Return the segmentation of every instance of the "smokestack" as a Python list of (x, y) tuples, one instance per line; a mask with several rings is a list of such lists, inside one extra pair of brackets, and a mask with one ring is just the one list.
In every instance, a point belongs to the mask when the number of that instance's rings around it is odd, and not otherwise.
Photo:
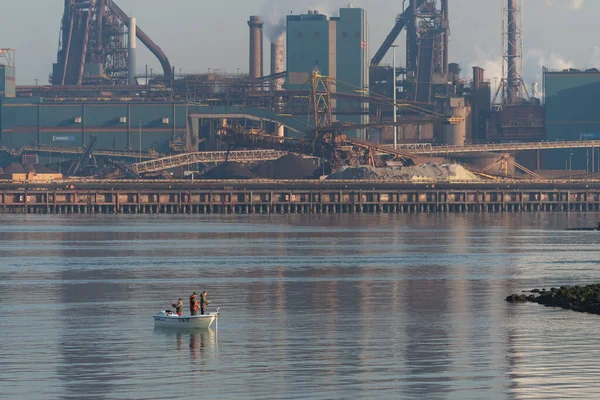
[(484, 80), (484, 72), (485, 70), (480, 67), (476, 66), (474, 67), (473, 68), (473, 83), (472, 90), (476, 90), (481, 88), (481, 84)]
[[(275, 74), (280, 73), (285, 71), (285, 64), (284, 60), (285, 56), (284, 47), (284, 39), (283, 35), (281, 35), (271, 43), (271, 69), (270, 73)], [(284, 78), (280, 78), (273, 81), (271, 89), (277, 91), (283, 89), (284, 82)]]
[(263, 76), (263, 19), (259, 16), (251, 16), (248, 22), (248, 25), (250, 29), (250, 66), (249, 71), (251, 79), (256, 79)]
[(129, 85), (136, 85), (136, 80), (135, 76), (136, 72), (136, 59), (137, 37), (136, 38), (137, 30), (136, 17), (131, 17), (129, 25), (129, 52), (128, 57), (129, 61), (128, 70), (128, 81)]
[(507, 67), (508, 71), (507, 82), (507, 100), (508, 104), (515, 104), (519, 87), (518, 73), (517, 68), (518, 56), (517, 41), (518, 37), (517, 4), (517, 0), (508, 0), (507, 13), (507, 39), (508, 43), (507, 60)]
[[(270, 74), (277, 74), (285, 71), (285, 65), (284, 36), (281, 35), (271, 43), (271, 69)], [(277, 91), (283, 90), (284, 82), (284, 78), (280, 78), (276, 79), (273, 79), (270, 90)], [(278, 137), (283, 137), (285, 131), (283, 126), (278, 126), (276, 133)], [(277, 102), (278, 108), (282, 108), (283, 102), (282, 98), (278, 97)]]

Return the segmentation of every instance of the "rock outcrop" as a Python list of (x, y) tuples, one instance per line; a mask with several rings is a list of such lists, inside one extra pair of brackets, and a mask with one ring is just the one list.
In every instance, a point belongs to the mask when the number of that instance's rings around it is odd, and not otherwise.
[(533, 294), (513, 294), (507, 297), (506, 300), (513, 303), (526, 302), (532, 302), (553, 307), (558, 307), (575, 311), (600, 314), (600, 284), (594, 284), (583, 286), (562, 286), (559, 288), (551, 288), (550, 290), (542, 289), (535, 289), (528, 292)]

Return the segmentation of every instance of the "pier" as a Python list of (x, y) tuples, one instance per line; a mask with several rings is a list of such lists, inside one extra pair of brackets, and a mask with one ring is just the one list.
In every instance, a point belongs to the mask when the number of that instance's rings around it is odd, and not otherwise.
[(193, 182), (185, 181), (157, 182), (139, 181), (83, 181), (79, 182), (60, 182), (49, 184), (0, 184), (0, 213), (9, 214), (341, 214), (450, 213), (485, 212), (490, 213), (600, 211), (600, 183), (512, 184), (397, 184), (374, 182), (319, 182), (309, 181), (277, 182), (207, 181)]

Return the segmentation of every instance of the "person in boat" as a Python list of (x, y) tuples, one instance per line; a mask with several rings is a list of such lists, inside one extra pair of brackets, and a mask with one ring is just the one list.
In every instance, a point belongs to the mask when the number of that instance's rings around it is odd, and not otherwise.
[(197, 315), (199, 308), (198, 294), (197, 292), (193, 292), (193, 293), (190, 297), (190, 311), (191, 315)]
[(207, 298), (207, 291), (203, 291), (201, 297), (200, 303), (201, 315), (204, 315), (205, 313), (206, 306), (211, 303)]
[(183, 303), (182, 298), (179, 298), (177, 303), (171, 303), (171, 306), (176, 309), (176, 312), (178, 316), (182, 316), (183, 310)]

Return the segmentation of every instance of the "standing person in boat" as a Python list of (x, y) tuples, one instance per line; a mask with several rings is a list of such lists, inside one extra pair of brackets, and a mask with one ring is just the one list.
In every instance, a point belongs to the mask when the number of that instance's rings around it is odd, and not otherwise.
[(198, 294), (197, 292), (193, 292), (193, 293), (190, 297), (189, 306), (190, 304), (190, 312), (192, 316), (197, 315), (197, 314), (199, 307)]
[(183, 303), (182, 298), (179, 298), (177, 303), (171, 303), (171, 306), (176, 309), (176, 312), (178, 316), (182, 316), (183, 310)]
[(211, 303), (208, 299), (207, 301), (207, 292), (205, 291), (203, 291), (201, 296), (200, 305), (201, 311), (201, 315), (204, 315), (205, 313), (206, 306)]

